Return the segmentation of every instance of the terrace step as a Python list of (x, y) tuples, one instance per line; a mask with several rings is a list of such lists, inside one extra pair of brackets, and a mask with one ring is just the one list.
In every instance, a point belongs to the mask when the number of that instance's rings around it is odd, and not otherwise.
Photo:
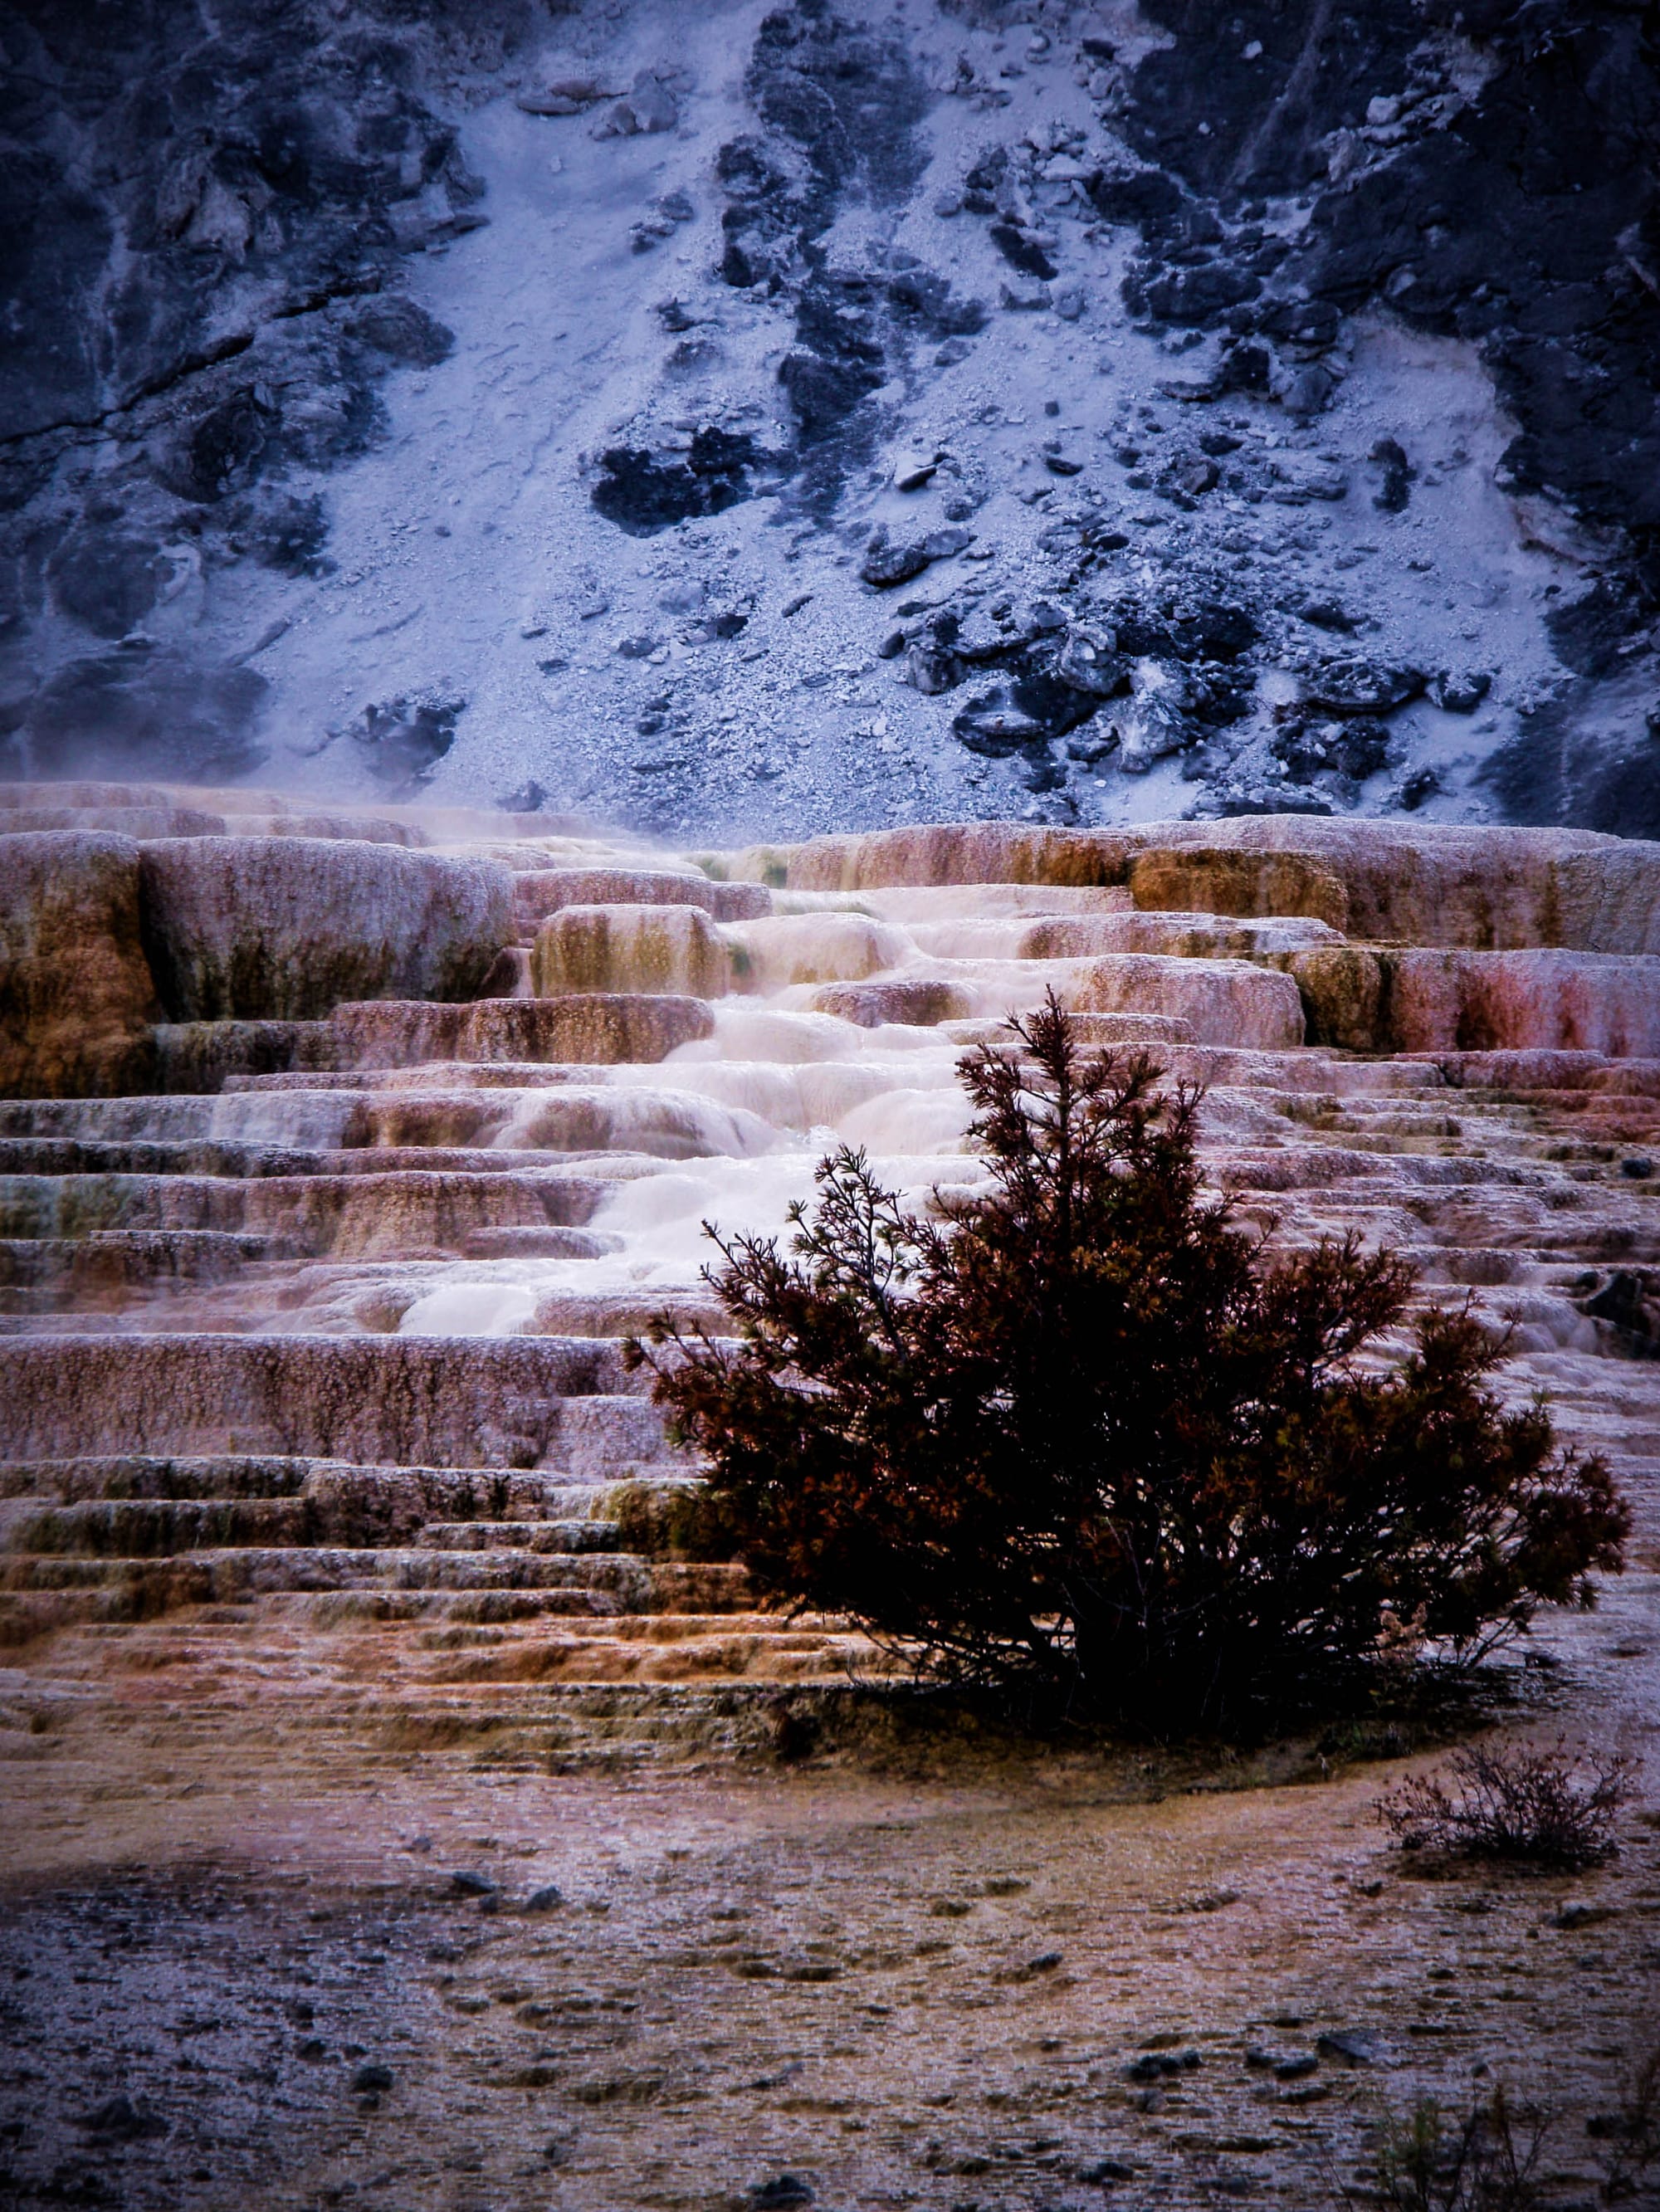
[(394, 1590), (511, 1589), (582, 1590), (595, 1599), (594, 1611), (650, 1610), (651, 1570), (647, 1561), (621, 1552), (566, 1553), (505, 1548), (470, 1553), (426, 1549), (244, 1545), (150, 1558), (98, 1558), (70, 1554), (8, 1553), (0, 1561), (0, 1587), (13, 1592), (51, 1592), (123, 1586), (132, 1591), (163, 1588), (175, 1604), (186, 1587), (195, 1595), (181, 1601), (202, 1603), (242, 1601), (277, 1591), (342, 1592), (374, 1588)]
[(121, 1453), (185, 1456), (229, 1452), (329, 1457), (398, 1465), (556, 1467), (599, 1480), (672, 1458), (659, 1416), (637, 1379), (626, 1376), (616, 1346), (601, 1338), (452, 1339), (236, 1336), (198, 1334), (15, 1340), (0, 1343), (0, 1401), (8, 1406), (0, 1460), (13, 1462)]

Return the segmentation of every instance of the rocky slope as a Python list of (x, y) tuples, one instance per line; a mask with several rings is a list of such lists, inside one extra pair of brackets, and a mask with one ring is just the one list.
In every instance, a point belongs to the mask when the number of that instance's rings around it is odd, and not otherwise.
[(1091, 823), (1293, 809), (1657, 830), (1654, 565), (1660, 107), (1652, 27), (1637, 4), (1273, 6), (1211, 0), (763, 5), (724, 0), (696, 18), (611, 0), (546, 10), (530, 0), (240, 0), (119, 10), (28, 0), (1, 11), (9, 349), (0, 368), (0, 763), (12, 775), (270, 776), (324, 806), (369, 795), (586, 808), (622, 825), (738, 837), (981, 815)]

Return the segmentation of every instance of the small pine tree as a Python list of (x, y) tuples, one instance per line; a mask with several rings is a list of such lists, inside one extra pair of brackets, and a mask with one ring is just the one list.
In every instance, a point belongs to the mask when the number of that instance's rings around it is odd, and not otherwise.
[(722, 1239), (708, 1279), (738, 1329), (737, 1343), (683, 1337), (666, 1316), (627, 1356), (650, 1367), (679, 1437), (707, 1456), (711, 1509), (765, 1592), (844, 1614), (957, 1680), (1042, 1688), (1073, 1712), (1153, 1731), (1251, 1726), (1343, 1693), (1429, 1644), (1470, 1662), (1527, 1626), (1540, 1601), (1592, 1603), (1591, 1571), (1618, 1571), (1629, 1514), (1601, 1459), (1557, 1452), (1544, 1410), (1504, 1411), (1485, 1384), (1502, 1357), (1468, 1312), (1427, 1311), (1392, 1367), (1356, 1358), (1402, 1317), (1414, 1279), (1405, 1262), (1347, 1241), (1273, 1261), (1235, 1223), (1230, 1204), (1201, 1197), (1195, 1148), (1198, 1091), (1165, 1090), (1147, 1056), (1087, 1055), (1055, 1000), (962, 1065), (990, 1188), (936, 1199), (933, 1218), (915, 1217), (876, 1181), (863, 1152), (845, 1148), (819, 1165), (816, 1207), (794, 1206), (789, 1256), (771, 1239)]

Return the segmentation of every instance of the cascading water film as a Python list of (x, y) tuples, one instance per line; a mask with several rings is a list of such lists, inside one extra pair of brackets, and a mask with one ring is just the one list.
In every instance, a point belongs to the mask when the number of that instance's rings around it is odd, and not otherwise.
[[(9, 0), (0, 34), (0, 2203), (36, 2209), (1038, 2212), (1262, 2203), (1588, 2210), (1660, 2190), (1660, 40), (1644, 7), (1595, 0), (720, 0), (699, 15), (634, 0)], [(1568, 1463), (1600, 1455), (1629, 1512), (1623, 1571), (1578, 1576), (1569, 1528), (1499, 1494), (1467, 1542), (1470, 1605), (1522, 1524), (1570, 1565), (1459, 1673), (1421, 1608), (1383, 1607), (1364, 1702), (1310, 1701), (1229, 1735), (1128, 1734), (952, 1674), (904, 1637), (768, 1582), (631, 1346), (659, 1322), (730, 1345), (711, 1237), (787, 1241), (841, 1147), (940, 1232), (994, 1185), (962, 1068), (1054, 1006), (1079, 1045), (1197, 1091), (1196, 1175), (1268, 1267), (1333, 1241), (1409, 1263), (1408, 1318), (1456, 1310), (1503, 1355), (1487, 1382), (1517, 1425), (1547, 1413)], [(1456, 1777), (1472, 1745), (1552, 1775), (1564, 1819), (1605, 1778), (1606, 1849), (1535, 1850), (1542, 1783), (1485, 1857), (1407, 1837), (1387, 1792)], [(1408, 1371), (1404, 1323), (1345, 1356), (1344, 1373)], [(1230, 1506), (1242, 1561), (1266, 1523)]]

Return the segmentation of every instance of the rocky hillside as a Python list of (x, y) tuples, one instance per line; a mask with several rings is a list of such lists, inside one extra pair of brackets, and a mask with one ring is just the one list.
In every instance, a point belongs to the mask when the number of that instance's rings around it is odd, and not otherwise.
[(1010, 813), (1057, 824), (1302, 810), (1660, 830), (1653, 592), (1660, 477), (1660, 72), (1651, 20), (1635, 0), (1387, 0), (1343, 13), (1326, 0), (719, 0), (696, 17), (630, 0), (157, 0), (114, 12), (89, 0), (0, 7), (8, 349), (0, 362), (0, 773), (271, 779), (323, 805), (370, 798), (581, 808), (629, 828), (738, 837)]

